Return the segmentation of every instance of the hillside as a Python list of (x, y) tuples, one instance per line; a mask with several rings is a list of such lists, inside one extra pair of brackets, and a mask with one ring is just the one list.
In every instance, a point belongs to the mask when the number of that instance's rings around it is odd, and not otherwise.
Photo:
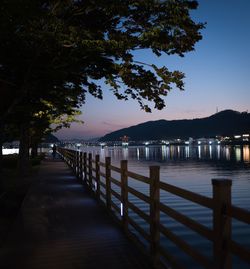
[(60, 141), (56, 136), (52, 134), (48, 134), (44, 139), (43, 143), (59, 143)]
[(230, 110), (224, 110), (209, 117), (189, 120), (186, 119), (182, 120), (170, 120), (172, 121), (165, 120), (151, 121), (143, 123), (116, 131), (108, 134), (101, 138), (100, 141), (118, 141), (121, 137), (125, 135), (129, 136), (130, 140), (138, 141), (141, 140), (158, 140), (178, 138), (186, 138), (191, 137), (195, 138), (202, 137), (213, 137), (217, 135), (232, 135), (250, 132), (250, 113), (245, 112), (241, 113), (236, 111)]

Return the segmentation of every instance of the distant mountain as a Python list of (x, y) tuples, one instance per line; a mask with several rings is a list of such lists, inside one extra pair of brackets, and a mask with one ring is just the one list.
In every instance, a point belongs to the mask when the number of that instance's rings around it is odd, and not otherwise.
[(209, 117), (189, 120), (186, 119), (182, 120), (170, 120), (172, 121), (165, 120), (151, 121), (143, 123), (116, 131), (108, 134), (101, 138), (100, 141), (119, 141), (121, 136), (127, 135), (129, 139), (134, 141), (145, 140), (160, 140), (178, 138), (186, 138), (191, 137), (195, 138), (204, 137), (214, 137), (217, 135), (232, 135), (250, 132), (250, 113), (245, 112), (241, 113), (236, 111), (230, 110), (224, 110)]
[(60, 141), (56, 136), (52, 134), (47, 134), (49, 135), (46, 135), (43, 141), (43, 143), (59, 143)]

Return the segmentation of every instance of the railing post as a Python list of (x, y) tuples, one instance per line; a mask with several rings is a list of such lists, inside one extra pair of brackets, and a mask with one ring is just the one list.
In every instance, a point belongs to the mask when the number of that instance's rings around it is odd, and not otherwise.
[(125, 231), (127, 234), (128, 228), (128, 178), (127, 174), (128, 168), (128, 162), (127, 160), (123, 160), (120, 162), (121, 172), (121, 210), (122, 224)]
[(153, 265), (156, 269), (158, 267), (159, 259), (159, 248), (160, 234), (159, 230), (160, 216), (159, 201), (160, 203), (160, 191), (159, 187), (160, 177), (160, 167), (158, 166), (150, 166), (150, 234), (151, 240), (150, 249)]
[(100, 199), (100, 162), (99, 164), (100, 160), (100, 156), (98, 155), (96, 155), (95, 157), (95, 161), (96, 177), (96, 196), (99, 201)]
[(79, 166), (79, 178), (82, 183), (83, 175), (83, 154), (81, 151), (80, 154), (79, 159), (80, 157)]
[(67, 164), (68, 166), (69, 164), (69, 157), (68, 150), (65, 150), (65, 157)]
[(74, 163), (73, 160), (74, 159), (73, 156), (73, 152), (71, 149), (70, 153), (70, 157), (71, 169), (73, 170)]
[(84, 152), (83, 157), (83, 164), (84, 178), (83, 179), (85, 182), (86, 184), (87, 178), (87, 154), (88, 153)]
[(71, 169), (73, 169), (73, 165), (72, 154), (72, 150), (70, 150), (69, 153), (69, 165)]
[(226, 210), (231, 204), (231, 189), (232, 181), (224, 179), (212, 179), (214, 208), (213, 211), (213, 223), (214, 237), (213, 248), (215, 267), (213, 268), (220, 269), (232, 269), (232, 260), (230, 252), (228, 243), (231, 238), (231, 218), (225, 214)]
[(72, 156), (72, 150), (70, 150), (69, 153), (69, 165), (72, 170), (73, 165)]
[(73, 150), (72, 152), (73, 154), (73, 173), (76, 174), (76, 151)]
[(79, 151), (76, 151), (76, 169), (75, 174), (76, 172), (76, 177), (79, 178)]
[(64, 156), (65, 159), (67, 164), (69, 165), (68, 154), (68, 149), (65, 149)]
[(74, 163), (75, 159), (74, 158), (75, 154), (74, 156), (74, 152), (72, 149), (70, 153), (71, 163), (71, 168), (74, 172), (75, 162)]
[(90, 152), (88, 155), (88, 166), (89, 170), (88, 168), (89, 180), (89, 187), (91, 191), (93, 190), (92, 175), (92, 155)]
[(71, 169), (74, 170), (74, 153), (72, 149), (70, 152)]
[(111, 180), (110, 182), (111, 172), (110, 166), (111, 164), (111, 159), (110, 157), (106, 157), (105, 160), (105, 169), (106, 185), (106, 205), (109, 211), (110, 209), (111, 211)]
[(72, 149), (70, 152), (70, 158), (71, 168), (73, 171), (74, 167), (74, 153)]
[(71, 168), (74, 172), (75, 170), (75, 154), (73, 150), (71, 150)]

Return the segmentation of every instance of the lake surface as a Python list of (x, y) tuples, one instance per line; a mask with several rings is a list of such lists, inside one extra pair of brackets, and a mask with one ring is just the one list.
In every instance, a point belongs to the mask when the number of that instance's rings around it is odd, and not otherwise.
[[(96, 147), (85, 147), (80, 150), (90, 152), (94, 155), (99, 154), (102, 161), (106, 156), (110, 156), (112, 164), (119, 167), (120, 160), (127, 159), (129, 170), (147, 176), (149, 175), (149, 166), (154, 165), (159, 165), (160, 169), (161, 181), (210, 197), (212, 196), (212, 189), (211, 178), (223, 178), (232, 180), (232, 203), (235, 205), (245, 209), (250, 210), (250, 145), (238, 146), (206, 145), (192, 146), (165, 146), (131, 147), (126, 148), (118, 147), (108, 147), (104, 148)], [(178, 197), (162, 191), (161, 194), (161, 201), (171, 207), (210, 228), (212, 227), (212, 212), (210, 210)], [(212, 244), (199, 235), (163, 214), (161, 214), (161, 221), (165, 226), (207, 256), (212, 256)], [(233, 220), (233, 239), (246, 247), (250, 249), (250, 226), (238, 221)], [(185, 268), (202, 268), (179, 250), (174, 244), (162, 237), (160, 243), (170, 250), (171, 253), (177, 253), (178, 259), (185, 264)], [(129, 180), (130, 185), (148, 195), (148, 185)], [(145, 212), (149, 211), (148, 206), (131, 195), (129, 199)], [(147, 230), (149, 229), (148, 225), (135, 214), (131, 213), (132, 218)], [(240, 261), (234, 257), (234, 268), (250, 268), (250, 266)]]

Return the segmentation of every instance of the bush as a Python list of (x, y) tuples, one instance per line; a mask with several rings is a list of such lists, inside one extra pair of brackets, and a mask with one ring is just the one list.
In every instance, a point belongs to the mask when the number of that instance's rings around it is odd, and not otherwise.
[(39, 165), (41, 161), (41, 160), (40, 156), (39, 156), (32, 158), (30, 161), (30, 162), (32, 166)]
[(35, 157), (30, 160), (32, 166), (38, 165), (42, 162), (41, 161), (45, 159), (45, 153), (42, 153), (40, 154), (36, 157)]
[(8, 155), (4, 155), (3, 158), (3, 163), (2, 161), (3, 168), (7, 168), (9, 169), (16, 168), (17, 166), (18, 158), (18, 154), (12, 154)]

